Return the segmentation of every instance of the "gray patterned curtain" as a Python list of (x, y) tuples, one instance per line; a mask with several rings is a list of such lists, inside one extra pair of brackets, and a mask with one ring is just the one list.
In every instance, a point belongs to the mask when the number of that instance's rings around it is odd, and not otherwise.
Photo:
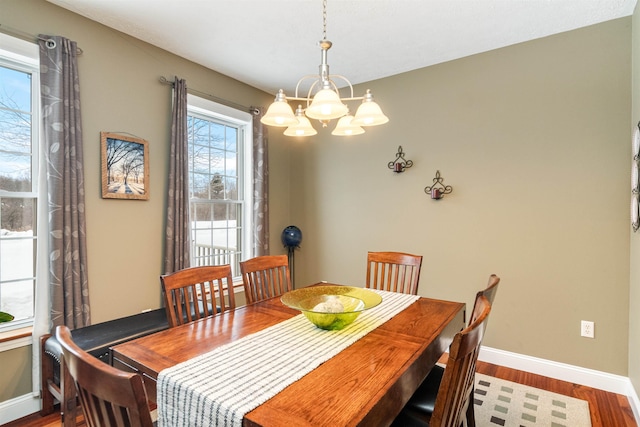
[(88, 280), (83, 164), (83, 145), (76, 43), (62, 37), (40, 35), (40, 41), (41, 95), (44, 143), (48, 186), (50, 286), (51, 321), (54, 327), (63, 324), (73, 329), (90, 325), (90, 312)]
[(268, 162), (268, 141), (267, 128), (259, 121), (264, 114), (263, 108), (258, 107), (250, 107), (253, 114), (253, 161), (254, 165), (253, 176), (253, 217), (254, 227), (253, 244), (254, 256), (269, 255), (269, 228), (268, 195), (268, 179), (269, 175)]
[(187, 88), (185, 80), (179, 80), (176, 76), (174, 86), (174, 93), (171, 140), (170, 145), (170, 158), (166, 225), (164, 273), (171, 273), (190, 266), (190, 237), (189, 214), (188, 163), (187, 116)]

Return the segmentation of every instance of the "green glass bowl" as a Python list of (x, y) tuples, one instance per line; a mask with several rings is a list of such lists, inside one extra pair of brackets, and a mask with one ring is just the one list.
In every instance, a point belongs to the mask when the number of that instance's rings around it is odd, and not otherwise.
[(378, 294), (367, 289), (345, 286), (328, 285), (324, 286), (314, 286), (303, 288), (288, 292), (281, 296), (281, 300), (286, 306), (301, 311), (309, 321), (319, 328), (327, 330), (339, 330), (350, 324), (365, 310), (376, 306), (381, 303), (382, 297)]

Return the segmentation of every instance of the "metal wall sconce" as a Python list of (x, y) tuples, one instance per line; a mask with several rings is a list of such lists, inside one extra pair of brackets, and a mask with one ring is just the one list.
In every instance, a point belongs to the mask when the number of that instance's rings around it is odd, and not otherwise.
[(632, 152), (633, 156), (631, 176), (631, 224), (634, 232), (637, 232), (640, 227), (640, 122), (638, 122), (633, 131), (632, 144)]
[(440, 175), (440, 173), (438, 170), (434, 179), (433, 178), (434, 186), (428, 186), (424, 188), (425, 193), (430, 195), (432, 199), (437, 200), (441, 199), (446, 194), (450, 194), (452, 191), (452, 187), (448, 185), (446, 186), (442, 183), (443, 179)]
[(414, 163), (410, 160), (404, 160), (404, 153), (400, 145), (396, 154), (396, 159), (388, 163), (388, 168), (393, 170), (394, 172), (399, 173), (404, 172), (405, 168), (410, 168)]

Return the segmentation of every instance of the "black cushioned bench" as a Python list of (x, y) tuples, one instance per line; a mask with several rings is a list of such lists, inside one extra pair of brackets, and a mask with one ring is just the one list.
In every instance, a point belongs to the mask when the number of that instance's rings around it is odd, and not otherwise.
[[(79, 347), (106, 363), (111, 364), (110, 355), (110, 347), (144, 336), (167, 329), (169, 328), (165, 309), (162, 308), (77, 329), (72, 331), (73, 340)], [(54, 411), (54, 398), (59, 401), (64, 426), (75, 426), (76, 412), (76, 397), (72, 381), (62, 362), (62, 350), (55, 336), (48, 334), (40, 338), (41, 348), (41, 375), (42, 415), (48, 415)]]

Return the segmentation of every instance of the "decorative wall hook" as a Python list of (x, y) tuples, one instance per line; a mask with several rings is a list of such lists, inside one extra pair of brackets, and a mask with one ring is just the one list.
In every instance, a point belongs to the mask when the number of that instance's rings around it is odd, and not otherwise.
[(450, 194), (452, 191), (452, 187), (448, 185), (446, 187), (443, 183), (443, 177), (442, 179), (438, 170), (434, 179), (433, 180), (434, 183), (433, 186), (428, 186), (424, 188), (425, 193), (430, 195), (432, 199), (438, 200), (442, 198), (446, 194)]
[(388, 168), (392, 170), (397, 173), (403, 172), (406, 168), (410, 168), (414, 163), (410, 160), (404, 160), (404, 153), (400, 145), (396, 154), (396, 159), (393, 161), (388, 163)]
[(637, 232), (640, 227), (640, 122), (634, 127), (632, 141), (632, 152), (633, 156), (631, 176), (632, 177), (631, 188), (631, 224), (634, 232)]

